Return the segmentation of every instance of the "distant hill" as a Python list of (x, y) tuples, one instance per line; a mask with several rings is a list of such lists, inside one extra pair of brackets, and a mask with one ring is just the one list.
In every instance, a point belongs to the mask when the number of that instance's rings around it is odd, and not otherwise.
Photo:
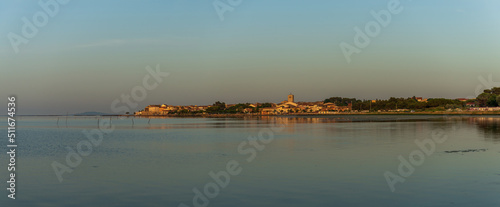
[(84, 113), (72, 114), (75, 116), (96, 116), (111, 115), (115, 115), (117, 114), (113, 114), (98, 112), (82, 112)]

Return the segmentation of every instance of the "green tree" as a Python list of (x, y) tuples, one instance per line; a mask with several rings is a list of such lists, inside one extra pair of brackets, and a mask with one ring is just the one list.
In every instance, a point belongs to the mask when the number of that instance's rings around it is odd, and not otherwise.
[(211, 106), (206, 109), (207, 113), (223, 113), (226, 107), (226, 104), (223, 102), (218, 101), (216, 102)]
[(327, 99), (326, 100), (325, 98), (324, 103), (333, 103), (338, 106), (348, 106), (349, 103), (353, 103), (353, 104), (358, 101), (354, 98), (350, 98), (336, 97), (332, 97)]
[(500, 87), (495, 87), (491, 89), (488, 89), (484, 90), (484, 93), (492, 94), (497, 96), (500, 95)]
[(499, 97), (493, 94), (488, 98), (487, 105), (489, 107), (496, 107), (498, 106), (497, 97)]
[(186, 114), (190, 113), (190, 111), (186, 109), (182, 109), (184, 110), (179, 111), (179, 114)]
[(259, 105), (255, 108), (254, 112), (259, 112), (262, 108), (266, 108), (273, 107), (273, 104), (271, 103), (263, 103)]
[(490, 98), (491, 94), (484, 92), (486, 93), (483, 93), (477, 96), (476, 100), (476, 104), (481, 107), (483, 107), (487, 106), (488, 102), (488, 101)]
[(266, 108), (271, 107), (274, 105), (271, 103), (263, 103), (259, 106), (262, 108)]

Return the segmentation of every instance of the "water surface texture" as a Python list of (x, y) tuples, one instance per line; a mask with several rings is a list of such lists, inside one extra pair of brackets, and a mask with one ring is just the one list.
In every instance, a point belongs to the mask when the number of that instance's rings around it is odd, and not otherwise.
[[(393, 116), (361, 115), (357, 116), (313, 116), (237, 118), (131, 118), (121, 119), (117, 117), (17, 117), (18, 158), (17, 163), (17, 200), (7, 199), (7, 189), (0, 199), (0, 206), (225, 206), (230, 207), (275, 206), (500, 206), (500, 116)], [(51, 165), (55, 162), (67, 165), (66, 157), (71, 150), (76, 150), (79, 143), (88, 139), (85, 132), (97, 131), (99, 123), (111, 122), (114, 129), (103, 135), (102, 142), (93, 147), (89, 155), (83, 156), (80, 164), (70, 168), (72, 172), (63, 174), (61, 183)], [(5, 190), (7, 177), (7, 129), (4, 119), (0, 133), (5, 135), (0, 148), (0, 175)], [(224, 188), (208, 174), (227, 170), (227, 164), (237, 162), (240, 173), (223, 180)], [(394, 192), (389, 186), (385, 175), (388, 171), (404, 180), (393, 185)], [(409, 175), (403, 176), (397, 171), (402, 162), (400, 157), (407, 161), (413, 170), (403, 167)], [(427, 143), (427, 149), (432, 149), (429, 141), (433, 142), (434, 148), (427, 154), (415, 143)], [(440, 143), (434, 141), (434, 136), (445, 140)], [(197, 190), (204, 195), (195, 195)]]

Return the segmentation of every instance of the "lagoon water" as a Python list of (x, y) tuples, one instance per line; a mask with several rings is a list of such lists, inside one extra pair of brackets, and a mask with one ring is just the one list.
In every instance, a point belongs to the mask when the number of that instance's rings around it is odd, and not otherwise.
[[(274, 206), (443, 206), (500, 206), (500, 116), (441, 116), (367, 115), (349, 116), (338, 116), (226, 118), (163, 118), (159, 119), (135, 118), (120, 119), (116, 117), (68, 117), (67, 122), (65, 117), (41, 117), (23, 116), (17, 117), (17, 200), (7, 199), (7, 132), (5, 119), (1, 122), (0, 133), (4, 137), (0, 149), (0, 175), (4, 188), (0, 201), (0, 206), (173, 206), (218, 206), (227, 207)], [(76, 150), (79, 143), (88, 139), (83, 131), (97, 130), (97, 120), (104, 122), (111, 118), (114, 130), (103, 135), (102, 143), (92, 147), (92, 152), (87, 156), (83, 156), (80, 164), (71, 168), (72, 172), (63, 174), (61, 183), (52, 166), (55, 161), (64, 165), (70, 148)], [(227, 162), (238, 162), (241, 172), (230, 176), (226, 187), (216, 191), (209, 172), (226, 171)], [(392, 192), (383, 173), (391, 172), (399, 176), (398, 168), (402, 163), (399, 156), (408, 161), (412, 159), (418, 166), (408, 162), (413, 169), (408, 175), (399, 177), (405, 181), (396, 183)], [(410, 153), (417, 154), (421, 151), (416, 142), (428, 141), (437, 136), (447, 139), (441, 143), (434, 142), (435, 148), (428, 156), (410, 158)], [(257, 141), (260, 149), (256, 149), (247, 140), (260, 137), (267, 143)], [(192, 189), (203, 191), (208, 184), (209, 195), (196, 196)]]

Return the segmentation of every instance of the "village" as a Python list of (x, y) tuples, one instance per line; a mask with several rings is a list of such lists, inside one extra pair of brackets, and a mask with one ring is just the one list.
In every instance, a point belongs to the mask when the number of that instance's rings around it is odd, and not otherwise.
[[(234, 108), (233, 112), (243, 114), (277, 115), (283, 114), (300, 113), (333, 114), (341, 112), (345, 112), (352, 111), (352, 104), (350, 103), (345, 106), (338, 106), (333, 103), (326, 103), (321, 101), (313, 102), (295, 102), (294, 94), (289, 94), (286, 100), (278, 104), (272, 103), (235, 104), (218, 103), (223, 105), (224, 110)], [(214, 107), (213, 105), (199, 106), (195, 105), (183, 106), (176, 106), (163, 104), (161, 105), (149, 105), (142, 110), (134, 113), (137, 115), (163, 115), (189, 113), (198, 113), (205, 114), (210, 113), (210, 109)], [(211, 111), (217, 112), (216, 110)]]
[[(416, 97), (405, 99), (406, 100), (392, 98), (388, 100), (366, 100), (363, 102), (353, 99), (342, 100), (341, 102), (335, 100), (335, 102), (329, 100), (312, 102), (295, 102), (295, 96), (290, 93), (285, 100), (279, 103), (262, 103), (228, 104), (221, 102), (217, 102), (212, 105), (208, 105), (200, 106), (196, 105), (178, 106), (164, 104), (158, 105), (149, 105), (142, 110), (134, 113), (137, 116), (157, 116), (178, 115), (211, 114), (238, 114), (261, 115), (309, 114), (330, 114), (353, 113), (414, 113), (415, 111), (422, 112), (436, 112), (440, 111), (451, 112), (496, 112), (500, 111), (500, 107), (484, 107), (476, 106), (476, 99), (467, 99), (461, 98), (452, 100), (450, 99), (425, 99), (421, 97)], [(387, 102), (384, 109), (377, 108), (376, 105), (380, 105), (383, 101)], [(409, 100), (415, 103), (405, 104)], [(425, 107), (434, 106), (431, 108), (425, 108)]]

